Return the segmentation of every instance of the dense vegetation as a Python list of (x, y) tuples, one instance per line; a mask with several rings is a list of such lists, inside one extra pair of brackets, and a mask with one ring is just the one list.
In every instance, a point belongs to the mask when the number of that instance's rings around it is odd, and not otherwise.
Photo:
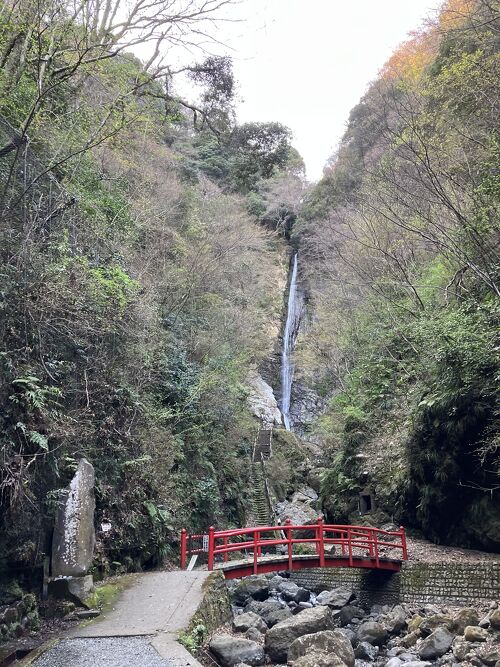
[(330, 450), (329, 471), (324, 480), (323, 494), (330, 516), (338, 521), (356, 517), (358, 493), (367, 485), (375, 491), (380, 520), (391, 518), (418, 527), (433, 540), (500, 549), (500, 454), (498, 434), (499, 324), (499, 146), (500, 16), (498, 3), (487, 0), (448, 0), (437, 17), (396, 52), (350, 116), (348, 129), (323, 178), (308, 197), (297, 232), (309, 285), (313, 321), (300, 344), (302, 378), (329, 400), (329, 407), (315, 433)]
[[(126, 50), (138, 44), (149, 44), (150, 33), (135, 28), (143, 19), (149, 31), (148, 17), (136, 11), (129, 33), (111, 25), (115, 3), (82, 2), (80, 6), (56, 0), (43, 7), (25, 0), (0, 5), (0, 163), (1, 182), (0, 363), (0, 567), (35, 565), (47, 551), (57, 499), (83, 456), (96, 466), (97, 526), (104, 517), (113, 525), (109, 537), (99, 536), (99, 557), (103, 566), (138, 567), (157, 563), (174, 550), (179, 528), (206, 529), (210, 523), (241, 522), (245, 511), (246, 458), (255, 430), (246, 403), (246, 373), (270, 354), (279, 325), (287, 257), (281, 235), (270, 233), (259, 219), (277, 206), (272, 192), (280, 186), (300, 187), (301, 160), (291, 148), (289, 131), (278, 123), (236, 125), (232, 108), (234, 85), (230, 60), (211, 56), (184, 68), (200, 93), (194, 102), (174, 94), (176, 74), (154, 56), (145, 66)], [(154, 3), (156, 47), (165, 39), (175, 45), (199, 36), (205, 12), (210, 19), (224, 2), (159, 2)]]
[[(303, 162), (290, 143), (290, 131), (278, 122), (237, 124), (234, 112), (234, 82), (230, 59), (202, 55), (199, 62), (173, 66), (164, 63), (165, 48), (202, 39), (225, 0), (154, 0), (152, 4), (131, 3), (127, 15), (116, 14), (118, 0), (37, 3), (24, 0), (0, 3), (0, 568), (34, 566), (47, 551), (57, 501), (83, 455), (96, 466), (97, 526), (105, 517), (113, 531), (97, 537), (102, 570), (151, 566), (173, 554), (180, 525), (203, 531), (212, 523), (242, 523), (249, 476), (245, 465), (256, 426), (246, 405), (248, 371), (272, 362), (280, 327), (287, 260), (286, 240), (300, 247), (302, 278), (307, 286), (310, 317), (298, 344), (298, 379), (329, 403), (313, 434), (329, 458), (322, 489), (325, 509), (336, 522), (354, 518), (359, 490), (367, 486), (375, 490), (379, 520), (405, 521), (434, 540), (500, 548), (500, 464), (498, 435), (499, 159), (499, 11), (491, 0), (448, 0), (438, 17), (397, 51), (351, 114), (348, 129), (322, 180), (304, 197)], [(282, 433), (271, 473), (283, 496), (301, 482), (299, 440)], [(187, 99), (176, 92), (177, 76), (189, 77), (195, 99)], [(140, 46), (147, 63), (130, 54)]]

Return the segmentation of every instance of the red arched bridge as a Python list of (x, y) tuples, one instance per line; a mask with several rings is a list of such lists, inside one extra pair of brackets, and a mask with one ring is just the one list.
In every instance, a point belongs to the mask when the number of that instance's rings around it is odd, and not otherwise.
[(181, 534), (181, 568), (186, 569), (188, 559), (195, 555), (206, 554), (208, 570), (222, 569), (227, 580), (253, 574), (284, 570), (294, 570), (319, 567), (348, 567), (374, 569), (396, 572), (400, 570), (402, 561), (407, 559), (406, 535), (403, 527), (395, 531), (388, 531), (376, 528), (363, 526), (325, 524), (321, 517), (315, 524), (295, 526), (288, 519), (284, 525), (251, 527), (218, 531), (211, 527), (207, 535), (189, 535), (184, 528)]

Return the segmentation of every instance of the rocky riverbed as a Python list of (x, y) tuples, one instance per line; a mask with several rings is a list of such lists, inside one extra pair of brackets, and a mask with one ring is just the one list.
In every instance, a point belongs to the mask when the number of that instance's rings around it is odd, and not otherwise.
[(497, 601), (465, 607), (402, 604), (393, 607), (376, 605), (362, 609), (351, 589), (342, 587), (329, 591), (313, 592), (294, 583), (284, 575), (256, 575), (228, 582), (234, 615), (232, 627), (222, 628), (210, 642), (211, 653), (222, 667), (289, 664), (295, 667), (414, 667), (449, 666), (500, 667), (500, 607)]

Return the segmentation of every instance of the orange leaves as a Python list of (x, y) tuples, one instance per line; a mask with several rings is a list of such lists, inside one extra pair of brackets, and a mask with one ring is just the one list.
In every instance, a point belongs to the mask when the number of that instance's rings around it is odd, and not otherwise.
[(409, 83), (415, 83), (419, 79), (427, 65), (432, 61), (437, 51), (440, 35), (444, 32), (461, 29), (463, 25), (470, 21), (478, 6), (477, 0), (445, 0), (434, 21), (427, 21), (423, 28), (410, 34), (410, 38), (401, 44), (384, 66), (381, 72), (381, 77), (388, 79), (400, 79)]
[(443, 5), (439, 14), (438, 23), (440, 31), (446, 31), (456, 29), (460, 27), (470, 18), (477, 6), (477, 2), (474, 0), (446, 0)]
[(402, 79), (412, 82), (416, 82), (420, 77), (424, 69), (433, 59), (435, 55), (438, 41), (436, 32), (433, 26), (429, 29), (412, 33), (410, 39), (402, 43), (387, 62), (381, 72), (381, 77), (388, 79)]

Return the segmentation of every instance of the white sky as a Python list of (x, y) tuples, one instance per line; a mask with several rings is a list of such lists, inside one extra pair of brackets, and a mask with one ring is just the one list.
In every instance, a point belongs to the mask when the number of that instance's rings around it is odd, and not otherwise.
[(239, 18), (239, 22), (219, 24), (216, 36), (230, 47), (241, 99), (237, 113), (239, 122), (254, 121), (279, 121), (290, 127), (294, 135), (294, 144), (305, 160), (308, 178), (313, 181), (321, 177), (323, 167), (343, 134), (350, 110), (358, 101), (398, 44), (404, 40), (409, 31), (418, 28), (422, 20), (440, 4), (439, 0), (240, 0), (239, 4), (228, 12), (229, 16)]

